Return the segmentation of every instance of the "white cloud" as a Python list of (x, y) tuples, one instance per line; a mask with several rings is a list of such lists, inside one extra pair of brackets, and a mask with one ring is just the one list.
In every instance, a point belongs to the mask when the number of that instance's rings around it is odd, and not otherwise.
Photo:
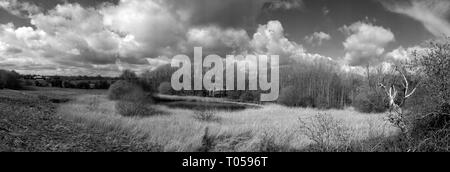
[(391, 52), (387, 53), (386, 56), (387, 58), (392, 60), (395, 61), (408, 61), (410, 59), (409, 52), (402, 47), (398, 47), (400, 48), (395, 49)]
[[(6, 49), (4, 45), (15, 48), (24, 50), (24, 52), (2, 57), (0, 61), (4, 66), (14, 59), (18, 62), (17, 66), (25, 66), (33, 63), (50, 62), (46, 65), (67, 67), (75, 66), (89, 70), (106, 69), (110, 70), (115, 67), (103, 67), (106, 65), (115, 66), (116, 58), (120, 57), (125, 63), (146, 64), (145, 57), (156, 57), (163, 54), (173, 53), (185, 37), (182, 23), (166, 9), (160, 1), (144, 1), (140, 2), (127, 0), (123, 0), (117, 5), (104, 5), (96, 8), (67, 3), (58, 5), (49, 11), (29, 15), (28, 17), (34, 27), (16, 27), (11, 24), (0, 24), (0, 37), (3, 43), (0, 54), (4, 54), (8, 51), (13, 52), (14, 49)], [(10, 7), (12, 2), (19, 6), (27, 6), (22, 3), (14, 1), (0, 1), (0, 5)], [(28, 60), (16, 60), (22, 58)]]
[[(225, 29), (215, 26), (211, 26), (195, 28), (190, 29), (187, 35), (187, 41), (186, 46), (189, 47), (199, 46), (203, 47), (204, 54), (210, 53), (221, 54), (221, 55), (236, 54), (247, 55), (245, 54), (279, 55), (281, 65), (290, 63), (294, 61), (307, 63), (319, 60), (333, 61), (331, 58), (316, 54), (308, 53), (303, 46), (286, 38), (282, 24), (278, 21), (274, 20), (258, 27), (256, 31), (251, 38), (246, 31), (242, 29)], [(247, 61), (251, 64), (256, 64), (258, 61)]]
[(404, 48), (401, 46), (397, 48), (386, 54), (386, 60), (392, 62), (403, 62), (413, 60), (414, 53), (416, 53), (419, 55), (425, 55), (428, 49), (420, 46), (416, 46), (405, 48)]
[(180, 13), (175, 13), (170, 10), (163, 1), (135, 0), (123, 0), (116, 6), (108, 6), (102, 9), (101, 12), (104, 16), (103, 24), (112, 30), (127, 34), (132, 35), (137, 43), (138, 47), (133, 47), (128, 50), (134, 55), (138, 54), (142, 57), (157, 56), (160, 54), (168, 55), (169, 51), (179, 48), (178, 43), (183, 40), (186, 32), (188, 23), (182, 19), (187, 18), (186, 16), (182, 17)]
[(0, 62), (4, 65), (13, 65), (24, 66), (28, 65), (32, 66), (37, 64), (46, 65), (52, 64), (47, 59), (40, 57), (36, 51), (45, 46), (43, 42), (39, 39), (46, 34), (45, 33), (36, 31), (29, 27), (20, 27), (16, 29), (13, 24), (2, 24), (0, 27), (0, 55), (4, 57)]
[(393, 12), (405, 15), (414, 19), (422, 23), (426, 29), (434, 35), (438, 37), (443, 36), (450, 36), (450, 24), (449, 20), (450, 14), (450, 1), (446, 0), (409, 0), (408, 3), (402, 3), (395, 1), (381, 1), (384, 6), (389, 10)]
[[(19, 70), (28, 73), (39, 71), (48, 72), (53, 71), (59, 74), (97, 74), (116, 75), (121, 67), (130, 67), (136, 69), (143, 70), (146, 66), (150, 68), (166, 64), (164, 59), (153, 59), (160, 56), (171, 57), (176, 54), (186, 54), (191, 52), (194, 46), (203, 46), (205, 51), (214, 53), (231, 54), (267, 54), (280, 55), (281, 61), (287, 62), (291, 60), (304, 61), (312, 61), (316, 59), (331, 59), (320, 55), (308, 53), (301, 45), (286, 38), (282, 24), (278, 21), (270, 21), (266, 24), (259, 26), (255, 34), (251, 36), (243, 29), (223, 28), (217, 25), (208, 25), (194, 26), (187, 20), (191, 17), (181, 15), (190, 15), (190, 12), (176, 10), (168, 5), (169, 1), (147, 0), (121, 0), (117, 5), (107, 4), (95, 7), (84, 7), (78, 4), (64, 3), (44, 12), (31, 13), (27, 16), (30, 20), (33, 27), (17, 27), (12, 24), (0, 24), (0, 67)], [(5, 1), (1, 1), (5, 7)]]
[(38, 13), (42, 10), (39, 7), (31, 3), (27, 2), (20, 2), (17, 0), (0, 0), (0, 8), (2, 8), (14, 15), (21, 17), (25, 17), (29, 15)]
[(284, 33), (284, 29), (282, 25), (279, 21), (270, 21), (265, 25), (260, 25), (257, 30), (257, 31), (253, 36), (253, 38), (250, 44), (254, 49), (258, 53), (266, 53), (289, 57), (295, 54), (304, 52), (303, 46), (296, 43), (290, 41), (285, 37)]
[(204, 27), (194, 28), (190, 29), (187, 34), (187, 43), (189, 47), (193, 47), (200, 46), (206, 50), (212, 53), (221, 54), (239, 53), (244, 51), (248, 49), (249, 45), (250, 39), (246, 31), (242, 29), (223, 29), (216, 26), (210, 26)]
[(323, 41), (331, 40), (331, 36), (329, 34), (322, 32), (314, 32), (313, 34), (305, 37), (305, 39), (308, 43), (319, 46), (322, 45)]
[(394, 35), (391, 31), (380, 26), (375, 26), (370, 23), (356, 22), (349, 26), (343, 26), (340, 30), (348, 35), (347, 39), (343, 42), (346, 52), (344, 59), (350, 66), (363, 66), (371, 64), (377, 63), (382, 59), (382, 55), (385, 51), (385, 47), (389, 43), (395, 41)]
[(276, 21), (270, 21), (265, 25), (261, 25), (259, 26), (250, 43), (252, 50), (257, 54), (262, 54), (279, 55), (281, 64), (288, 62), (292, 60), (303, 62), (312, 62), (312, 61), (325, 59), (326, 60), (331, 60), (331, 58), (323, 56), (319, 54), (312, 54), (307, 52), (302, 45), (296, 43), (292, 41), (285, 37), (283, 25), (280, 22), (275, 20)]

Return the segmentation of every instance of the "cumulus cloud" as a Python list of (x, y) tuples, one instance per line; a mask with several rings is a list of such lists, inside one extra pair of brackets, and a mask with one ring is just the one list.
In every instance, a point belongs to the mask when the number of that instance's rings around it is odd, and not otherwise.
[(123, 50), (122, 52), (124, 56), (137, 55), (141, 58), (144, 57), (154, 57), (163, 54), (170, 55), (170, 52), (178, 48), (178, 43), (182, 40), (187, 29), (186, 27), (186, 23), (180, 15), (171, 11), (166, 5), (164, 1), (132, 0), (121, 0), (117, 6), (113, 5), (101, 9), (101, 14), (104, 16), (103, 23), (108, 29), (133, 36), (128, 38), (130, 42), (134, 42), (135, 44), (122, 45)]
[(29, 15), (35, 14), (40, 12), (41, 10), (39, 7), (34, 4), (27, 2), (20, 2), (17, 0), (0, 0), (0, 8), (2, 8), (14, 15), (21, 17), (25, 17)]
[(313, 34), (305, 37), (305, 39), (308, 43), (319, 46), (322, 45), (323, 41), (331, 40), (331, 36), (329, 34), (322, 32), (314, 32)]
[(40, 40), (46, 33), (36, 31), (29, 27), (25, 27), (15, 28), (13, 24), (2, 24), (0, 27), (0, 56), (2, 56), (1, 62), (1, 66), (19, 66), (23, 67), (28, 66), (33, 67), (50, 65), (54, 64), (45, 58), (40, 56), (39, 51), (46, 45)]
[(396, 61), (408, 61), (410, 58), (410, 52), (408, 52), (405, 48), (401, 47), (400, 47), (396, 49), (395, 49), (392, 51), (386, 54), (386, 57), (391, 60)]
[(316, 54), (312, 54), (307, 52), (302, 45), (290, 40), (285, 36), (284, 29), (281, 22), (274, 20), (273, 21), (269, 21), (265, 24), (259, 25), (255, 33), (250, 37), (244, 29), (225, 29), (215, 26), (199, 27), (190, 29), (187, 34), (187, 41), (186, 43), (187, 47), (201, 46), (205, 51), (220, 54), (244, 54), (248, 53), (253, 54), (279, 55), (281, 62), (289, 62), (290, 60), (305, 61), (310, 61), (321, 58), (328, 59), (330, 58)]
[(398, 1), (390, 1), (384, 0), (380, 2), (385, 6), (385, 8), (392, 12), (402, 14), (412, 18), (422, 23), (427, 30), (434, 35), (439, 37), (444, 35), (446, 36), (450, 36), (450, 24), (449, 20), (450, 14), (450, 1), (446, 0), (418, 0)]
[(382, 55), (385, 51), (385, 47), (386, 47), (388, 43), (395, 41), (395, 37), (393, 33), (389, 30), (385, 28), (380, 26), (376, 26), (370, 23), (356, 22), (349, 26), (343, 26), (340, 30), (349, 36), (346, 39), (343, 43), (346, 53), (344, 59), (350, 66), (361, 66), (372, 65), (378, 63), (382, 59)]
[(250, 39), (246, 31), (242, 29), (223, 29), (216, 26), (209, 26), (205, 27), (194, 28), (190, 29), (187, 34), (187, 43), (188, 47), (197, 47), (199, 46), (204, 48), (208, 52), (222, 55), (232, 53), (239, 53), (244, 51), (248, 49), (249, 45)]
[(405, 48), (401, 46), (397, 48), (386, 54), (386, 61), (395, 63), (398, 62), (403, 62), (412, 60), (413, 58), (414, 53), (416, 53), (419, 55), (425, 55), (427, 52), (428, 48), (423, 47), (419, 46), (416, 46)]
[[(194, 19), (198, 12), (192, 10), (200, 7), (191, 7), (181, 8), (180, 1), (138, 0), (122, 0), (116, 4), (104, 4), (94, 7), (87, 7), (74, 3), (65, 3), (57, 5), (53, 8), (45, 11), (35, 10), (27, 16), (31, 22), (32, 27), (17, 27), (12, 24), (0, 24), (0, 67), (32, 73), (38, 71), (46, 73), (52, 71), (59, 74), (91, 74), (116, 75), (120, 70), (128, 67), (140, 70), (151, 69), (157, 66), (167, 64), (167, 58), (177, 54), (190, 54), (194, 46), (202, 46), (204, 51), (219, 54), (244, 54), (248, 53), (280, 55), (281, 61), (300, 60), (310, 61), (314, 59), (330, 59), (317, 54), (309, 53), (299, 44), (286, 38), (282, 24), (278, 21), (270, 21), (266, 24), (259, 25), (254, 35), (250, 35), (240, 27), (223, 27), (226, 22), (206, 24), (202, 23), (214, 18), (206, 19), (201, 21)], [(0, 1), (3, 8), (12, 9), (19, 8), (28, 9), (30, 5), (16, 1)], [(193, 0), (199, 3), (204, 2), (209, 7), (213, 7), (217, 0)], [(243, 1), (231, 0), (229, 6)], [(254, 0), (245, 2), (257, 3), (263, 2)], [(292, 1), (281, 1), (284, 3)]]
[[(96, 8), (67, 3), (58, 5), (53, 9), (28, 16), (33, 27), (16, 27), (11, 24), (0, 24), (0, 37), (2, 42), (9, 47), (15, 47), (2, 50), (3, 58), (9, 60), (14, 59), (23, 66), (33, 63), (49, 62), (54, 66), (74, 66), (88, 70), (104, 69), (113, 70), (115, 63), (118, 57), (127, 63), (138, 64), (147, 64), (146, 57), (156, 57), (160, 55), (171, 53), (177, 49), (184, 35), (184, 30), (179, 18), (171, 13), (159, 3), (155, 1), (144, 1), (140, 3), (136, 1), (124, 0), (117, 5), (108, 4)], [(24, 52), (18, 52), (20, 48)], [(16, 59), (27, 59), (21, 61)]]
[(290, 40), (285, 36), (284, 29), (281, 22), (275, 20), (273, 21), (269, 21), (267, 24), (259, 26), (250, 43), (252, 50), (257, 54), (280, 55), (280, 64), (285, 64), (290, 62), (293, 60), (299, 62), (311, 62), (317, 60), (325, 60), (329, 61), (333, 60), (329, 57), (326, 57), (319, 54), (310, 53), (301, 45), (295, 42)]

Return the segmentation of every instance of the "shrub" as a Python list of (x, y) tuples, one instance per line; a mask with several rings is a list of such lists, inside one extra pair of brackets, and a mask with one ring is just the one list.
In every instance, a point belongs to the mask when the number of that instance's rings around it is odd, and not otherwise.
[(291, 142), (293, 138), (294, 135), (292, 134), (287, 137), (281, 141), (276, 139), (281, 133), (274, 132), (276, 134), (265, 131), (262, 135), (260, 139), (261, 139), (257, 146), (257, 151), (260, 152), (292, 152), (296, 150), (291, 146)]
[(388, 108), (388, 106), (385, 100), (385, 96), (381, 93), (377, 92), (377, 90), (368, 88), (365, 88), (361, 89), (359, 94), (356, 97), (353, 103), (353, 106), (359, 111), (365, 113), (380, 113), (385, 112)]
[(130, 70), (124, 70), (120, 76), (119, 78), (123, 80), (129, 81), (132, 82), (136, 81), (138, 78), (135, 72), (134, 72)]
[(294, 86), (289, 86), (287, 87), (282, 89), (280, 94), (279, 96), (278, 103), (279, 103), (286, 106), (296, 106), (298, 101), (299, 97)]
[(319, 114), (312, 117), (308, 120), (303, 119), (299, 118), (300, 127), (300, 131), (307, 137), (314, 142), (313, 146), (314, 151), (322, 151), (326, 152), (335, 151), (345, 151), (350, 148), (350, 129), (345, 126), (342, 121), (337, 120), (330, 116), (326, 114)]
[(163, 84), (162, 82), (158, 88), (159, 93), (162, 94), (170, 95), (174, 94), (174, 90), (172, 88), (171, 83), (167, 82), (163, 82)]
[[(143, 117), (150, 116), (158, 114), (162, 114), (151, 106), (153, 104), (153, 100), (150, 97), (146, 96), (144, 91), (138, 86), (134, 84), (129, 83), (127, 84), (132, 84), (125, 88), (128, 89), (132, 89), (127, 91), (129, 92), (122, 92), (118, 95), (119, 99), (117, 100), (119, 100), (116, 104), (116, 108), (117, 112), (123, 116), (130, 117)], [(119, 81), (114, 84), (119, 84), (122, 82), (120, 81)], [(125, 83), (127, 83), (126, 80)]]
[(439, 106), (446, 103), (446, 104), (450, 104), (450, 65), (450, 37), (442, 41), (433, 41), (429, 43), (429, 51), (423, 54), (414, 53), (415, 59), (413, 66), (418, 69), (425, 79), (422, 83), (429, 92), (430, 96), (437, 100), (438, 104), (435, 106)]
[(160, 83), (169, 82), (170, 82), (172, 74), (176, 71), (176, 68), (173, 68), (169, 65), (163, 65), (165, 66), (158, 67), (156, 70), (152, 71), (147, 71), (143, 73), (140, 77), (139, 81), (140, 83), (143, 87), (145, 91), (153, 93), (154, 92), (158, 91), (158, 87), (162, 84)]
[(450, 73), (450, 37), (443, 40), (430, 42), (428, 51), (420, 54), (416, 52), (412, 54), (415, 56), (413, 63), (414, 69), (418, 69), (419, 76), (425, 81), (422, 81), (422, 88), (426, 94), (422, 94), (420, 98), (421, 108), (414, 108), (413, 119), (411, 123), (409, 135), (414, 142), (413, 150), (418, 151), (450, 151), (450, 81), (449, 77)]
[(116, 103), (116, 108), (117, 112), (123, 116), (128, 117), (142, 117), (151, 116), (157, 114), (157, 111), (149, 106), (152, 104), (144, 101), (135, 101), (125, 100), (121, 100)]
[(0, 70), (0, 89), (6, 88), (11, 89), (22, 89), (21, 81), (20, 80), (21, 76), (17, 73), (14, 71), (8, 72), (10, 71)]
[(121, 80), (116, 82), (112, 85), (111, 85), (109, 89), (108, 94), (109, 99), (113, 100), (130, 99), (140, 99), (146, 96), (145, 95), (145, 94), (141, 87), (139, 85), (132, 83), (128, 81)]
[(450, 115), (446, 114), (433, 113), (424, 117), (413, 120), (411, 126), (410, 137), (414, 143), (413, 147), (414, 151), (427, 152), (439, 152), (446, 151), (446, 152), (450, 151), (450, 147), (449, 143), (450, 141)]

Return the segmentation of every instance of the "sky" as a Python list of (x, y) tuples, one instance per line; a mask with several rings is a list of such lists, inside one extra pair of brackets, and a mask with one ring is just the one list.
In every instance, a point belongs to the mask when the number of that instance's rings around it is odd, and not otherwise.
[(64, 75), (98, 75), (115, 76), (125, 69), (132, 69), (138, 71), (151, 70), (168, 63), (173, 56), (180, 54), (192, 55), (195, 47), (203, 47), (203, 54), (217, 54), (223, 57), (229, 54), (256, 54), (279, 55), (281, 64), (288, 64), (293, 61), (306, 62), (323, 59), (340, 66), (344, 70), (356, 69), (369, 65), (380, 65), (408, 59), (410, 52), (421, 49), (424, 41), (450, 35), (450, 1), (446, 0), (27, 0), (0, 0), (0, 69), (15, 70), (23, 74)]

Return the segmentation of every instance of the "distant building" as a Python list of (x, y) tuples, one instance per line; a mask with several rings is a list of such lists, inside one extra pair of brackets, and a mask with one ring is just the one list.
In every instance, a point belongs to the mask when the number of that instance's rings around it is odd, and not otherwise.
[(44, 80), (46, 79), (42, 76), (34, 76), (33, 79), (36, 80)]

